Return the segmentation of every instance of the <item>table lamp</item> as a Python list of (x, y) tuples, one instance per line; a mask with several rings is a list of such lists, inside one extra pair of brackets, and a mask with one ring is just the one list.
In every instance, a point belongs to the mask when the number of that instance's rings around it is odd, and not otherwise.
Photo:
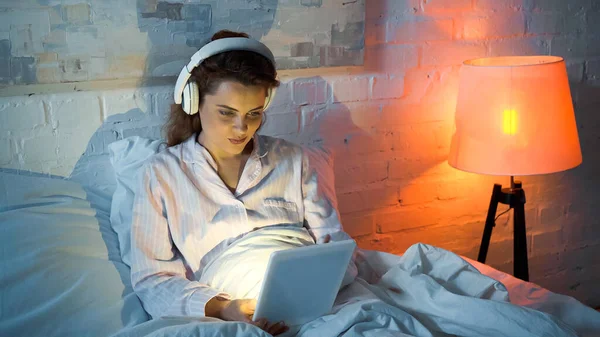
[(515, 56), (473, 59), (464, 62), (460, 70), (458, 98), (455, 114), (455, 131), (452, 137), (448, 164), (459, 170), (480, 174), (510, 176), (510, 187), (504, 188), (499, 184), (494, 184), (478, 257), (478, 262), (485, 263), (491, 235), (495, 222), (498, 203), (509, 205), (509, 210), (513, 208), (514, 252), (514, 276), (525, 281), (529, 281), (524, 203), (526, 198), (520, 181), (515, 181), (514, 176), (545, 174), (562, 171), (578, 166), (582, 161), (578, 135), (565, 63), (562, 58), (553, 56)]

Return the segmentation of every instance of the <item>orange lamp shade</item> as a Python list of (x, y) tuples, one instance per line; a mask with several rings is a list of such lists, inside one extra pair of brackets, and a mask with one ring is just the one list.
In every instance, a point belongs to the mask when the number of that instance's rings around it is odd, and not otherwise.
[(579, 140), (565, 63), (562, 58), (551, 56), (518, 56), (475, 59), (464, 62), (460, 70), (459, 89), (455, 117), (455, 132), (452, 138), (448, 162), (451, 166), (464, 171), (494, 175), (528, 175), (550, 173), (566, 170), (578, 166), (582, 161)]

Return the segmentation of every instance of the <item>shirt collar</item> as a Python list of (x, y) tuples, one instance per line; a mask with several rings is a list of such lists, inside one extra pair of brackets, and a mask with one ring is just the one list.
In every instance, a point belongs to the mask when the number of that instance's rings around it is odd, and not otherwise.
[[(213, 167), (217, 166), (207, 149), (196, 141), (198, 134), (196, 133), (182, 143), (182, 158), (185, 163), (203, 163), (208, 161)], [(265, 138), (256, 133), (254, 134), (253, 140), (254, 144), (252, 154), (251, 152), (250, 158), (260, 159), (267, 155), (268, 149), (265, 143)]]

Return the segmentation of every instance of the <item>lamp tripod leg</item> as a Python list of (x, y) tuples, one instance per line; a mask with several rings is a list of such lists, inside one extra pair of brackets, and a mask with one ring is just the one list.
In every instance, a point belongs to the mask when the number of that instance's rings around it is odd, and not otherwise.
[(493, 190), (491, 198), (482, 239), (478, 256), (478, 262), (485, 263), (486, 258), (492, 232), (493, 228), (495, 225), (495, 217), (501, 191), (501, 185), (497, 184), (494, 184)]
[(527, 241), (526, 234), (526, 228), (524, 207), (524, 203), (517, 203), (514, 207), (514, 276), (525, 281), (529, 281), (528, 268)]

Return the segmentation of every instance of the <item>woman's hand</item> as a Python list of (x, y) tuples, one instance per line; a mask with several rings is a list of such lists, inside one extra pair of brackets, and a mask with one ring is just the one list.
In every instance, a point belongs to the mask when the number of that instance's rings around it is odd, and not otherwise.
[(252, 299), (243, 299), (229, 300), (219, 297), (215, 297), (208, 302), (206, 306), (206, 315), (209, 316), (219, 318), (226, 321), (240, 321), (254, 325), (269, 333), (274, 336), (278, 335), (285, 332), (289, 329), (283, 322), (279, 322), (271, 324), (264, 318), (256, 321), (252, 321), (256, 305), (256, 300)]
[[(355, 248), (352, 255), (351, 261), (356, 261), (360, 253), (359, 252), (358, 247), (355, 247)], [(331, 235), (329, 234), (327, 234), (324, 238), (323, 244), (326, 244), (330, 242), (331, 240)]]

